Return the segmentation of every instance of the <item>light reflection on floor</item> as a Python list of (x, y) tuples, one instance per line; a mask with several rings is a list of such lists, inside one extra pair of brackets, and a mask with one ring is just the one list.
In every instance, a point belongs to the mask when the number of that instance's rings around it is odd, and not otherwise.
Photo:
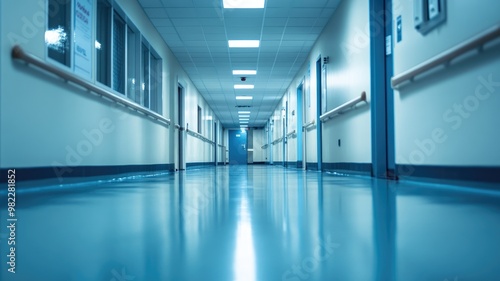
[[(142, 178), (125, 178), (113, 181), (78, 185), (76, 190), (19, 192), (17, 197), (16, 260), (16, 274), (7, 273), (7, 227), (1, 227), (1, 280), (93, 281), (218, 280), (258, 281), (275, 280), (327, 280), (428, 281), (500, 280), (500, 193), (485, 193), (428, 184), (402, 183), (358, 177), (339, 177), (324, 173), (310, 172), (271, 166), (224, 166)], [(0, 211), (2, 224), (6, 223), (7, 209), (3, 203)], [(7, 202), (5, 194), (1, 194), (2, 202)]]

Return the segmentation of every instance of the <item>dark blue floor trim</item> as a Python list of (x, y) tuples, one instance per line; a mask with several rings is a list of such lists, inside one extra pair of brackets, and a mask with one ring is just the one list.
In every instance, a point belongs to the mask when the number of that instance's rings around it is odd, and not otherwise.
[(489, 167), (467, 166), (432, 166), (410, 165), (396, 165), (396, 171), (399, 179), (409, 179), (413, 178), (418, 180), (418, 178), (424, 178), (444, 180), (455, 181), (482, 182), (495, 183), (500, 183), (500, 167)]
[(317, 171), (318, 169), (318, 163), (314, 162), (307, 162), (306, 165), (306, 169), (308, 170), (312, 170)]
[(215, 162), (193, 162), (191, 163), (186, 163), (186, 167), (187, 169), (194, 168), (204, 167), (215, 166), (214, 163)]
[(301, 161), (297, 161), (296, 163), (296, 167), (299, 168), (303, 168), (303, 162)]
[(326, 171), (340, 171), (348, 173), (358, 173), (371, 175), (372, 168), (372, 164), (370, 163), (323, 163), (323, 170)]
[[(153, 164), (151, 165), (132, 165), (110, 166), (83, 166), (71, 167), (67, 166), (63, 167), (56, 167), (58, 166), (49, 167), (15, 168), (16, 172), (16, 181), (28, 181), (46, 179), (58, 179), (62, 180), (66, 178), (86, 177), (103, 176), (130, 173), (138, 173), (143, 172), (147, 173), (152, 172), (157, 172), (164, 171), (162, 172), (175, 171), (175, 164)], [(1, 172), (2, 176), (0, 182), (7, 182), (7, 173), (8, 169), (3, 169), (2, 167)]]
[(281, 161), (275, 161), (274, 160), (273, 165), (278, 166), (283, 166), (284, 163)]
[(297, 168), (298, 163), (294, 161), (292, 161), (294, 162), (290, 161), (288, 162), (287, 163), (287, 167), (292, 168)]
[(269, 164), (263, 161), (261, 162), (254, 162), (250, 164), (255, 165), (262, 165)]

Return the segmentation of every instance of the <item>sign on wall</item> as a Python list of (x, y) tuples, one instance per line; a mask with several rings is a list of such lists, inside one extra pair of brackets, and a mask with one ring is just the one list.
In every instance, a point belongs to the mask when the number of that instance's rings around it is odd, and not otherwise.
[(74, 71), (77, 75), (90, 80), (92, 76), (92, 46), (93, 48), (92, 39), (92, 0), (76, 0), (74, 7), (74, 57)]

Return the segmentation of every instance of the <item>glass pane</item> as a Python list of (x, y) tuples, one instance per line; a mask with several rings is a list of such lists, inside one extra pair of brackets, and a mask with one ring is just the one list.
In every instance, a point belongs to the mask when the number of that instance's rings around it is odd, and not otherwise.
[(137, 75), (137, 36), (132, 29), (128, 28), (127, 43), (127, 96), (132, 100), (138, 102), (141, 100), (137, 100), (136, 93), (137, 89), (136, 85), (138, 85), (139, 81)]
[(125, 93), (125, 23), (117, 13), (114, 14), (113, 37), (113, 89), (123, 94)]
[(156, 58), (151, 54), (150, 58), (151, 68), (150, 66), (151, 76), (151, 83), (150, 81), (151, 88), (150, 95), (151, 103), (151, 107), (150, 107), (152, 111), (158, 112), (158, 98), (159, 86), (161, 82), (158, 76), (161, 75), (158, 71), (159, 63), (158, 59)]
[(143, 76), (142, 74), (143, 80), (142, 88), (143, 96), (143, 106), (147, 108), (151, 107), (150, 106), (150, 99), (149, 95), (150, 91), (149, 63), (149, 52), (148, 48), (144, 45), (142, 45), (142, 50), (143, 54), (142, 59), (142, 68)]
[(64, 65), (69, 67), (71, 63), (71, 15), (71, 0), (49, 0), (49, 7), (51, 12), (48, 18), (48, 27), (45, 33), (45, 40), (48, 50), (48, 56)]
[(96, 49), (96, 55), (97, 81), (111, 87), (111, 36), (110, 32), (111, 28), (111, 9), (109, 5), (103, 0), (99, 0), (97, 4), (97, 24), (96, 43), (95, 41)]

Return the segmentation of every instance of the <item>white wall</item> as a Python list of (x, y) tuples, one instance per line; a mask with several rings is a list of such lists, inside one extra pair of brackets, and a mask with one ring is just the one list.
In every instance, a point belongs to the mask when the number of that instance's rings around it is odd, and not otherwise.
[[(197, 131), (198, 121), (198, 106), (200, 106), (202, 110), (201, 131), (201, 135), (213, 141), (215, 140), (214, 129), (214, 122), (220, 123), (210, 107), (199, 93), (192, 83), (189, 83), (185, 88), (185, 121), (189, 126), (189, 130)], [(187, 163), (205, 163), (214, 162), (214, 153), (215, 146), (207, 142), (201, 140), (188, 134), (187, 136), (186, 153), (186, 159)]]
[[(288, 107), (287, 118), (288, 122), (287, 135), (295, 130), (297, 132), (301, 126), (296, 124), (302, 123), (297, 120), (297, 95), (296, 91), (293, 92), (289, 90), (285, 96), (288, 103)], [(296, 135), (287, 137), (287, 144), (286, 148), (287, 152), (286, 161), (296, 163), (297, 161), (297, 140)]]
[[(479, 54), (475, 53), (429, 75), (417, 78), (416, 82), (395, 92), (396, 160), (398, 164), (427, 165), (461, 165), (496, 166), (500, 165), (500, 132), (496, 123), (500, 118), (500, 71), (499, 43)], [(401, 15), (403, 23), (402, 43), (395, 43), (394, 56), (394, 72), (398, 74), (448, 49), (499, 22), (498, 12), (500, 8), (500, 2), (495, 0), (485, 0), (480, 3), (465, 1), (448, 1), (447, 22), (423, 37), (412, 27), (412, 2), (402, 1), (398, 13), (394, 13), (394, 20)], [(487, 80), (495, 81), (488, 85)]]
[[(0, 49), (2, 81), (0, 85), (0, 106), (1, 110), (0, 129), (0, 164), (2, 168), (23, 167), (50, 167), (54, 165), (85, 166), (147, 164), (174, 164), (174, 126), (167, 127), (147, 117), (88, 93), (45, 73), (10, 60), (11, 47), (15, 44), (9, 38), (15, 37), (26, 51), (46, 61), (46, 49), (44, 41), (46, 14), (43, 7), (30, 0), (20, 0), (15, 2), (2, 0), (0, 22), (1, 32)], [(118, 0), (118, 4), (161, 57), (163, 61), (163, 116), (176, 121), (176, 98), (178, 80), (186, 81), (188, 106), (192, 106), (195, 101), (201, 104), (206, 115), (213, 115), (163, 40), (135, 0)], [(191, 161), (204, 162), (213, 155), (207, 147), (193, 143), (189, 146), (187, 158)], [(83, 147), (82, 143), (88, 143), (85, 132), (95, 132), (101, 130), (102, 138), (90, 147)], [(186, 111), (186, 121), (191, 124), (190, 112), (194, 108), (188, 107)], [(80, 157), (74, 158), (69, 151), (77, 151)], [(100, 127), (104, 127), (106, 132), (102, 132)]]
[(285, 99), (282, 99), (279, 106), (275, 110), (271, 118), (273, 121), (271, 140), (270, 149), (272, 149), (273, 158), (273, 162), (284, 162), (283, 155), (283, 142), (281, 141), (274, 144), (271, 143), (283, 137), (283, 126), (282, 109), (285, 103)]
[(260, 129), (253, 129), (253, 150), (254, 148), (253, 157), (254, 163), (257, 162), (266, 162), (267, 160), (267, 149), (262, 149), (262, 145), (263, 147), (267, 142), (267, 133), (264, 128)]
[[(360, 96), (361, 92), (366, 91), (368, 103), (370, 100), (370, 41), (369, 36), (366, 32), (366, 28), (369, 23), (369, 1), (343, 1), (335, 13), (332, 19), (325, 29), (317, 47), (322, 51), (323, 56), (330, 56), (330, 61), (327, 65), (327, 111)], [(328, 163), (346, 162), (351, 163), (371, 163), (371, 127), (370, 106), (365, 105), (359, 109), (351, 111), (341, 116), (335, 118), (323, 124), (323, 162)], [(339, 138), (341, 142), (341, 147), (337, 143)]]
[[(370, 99), (370, 52), (369, 35), (363, 34), (369, 18), (368, 1), (358, 0), (342, 1), (334, 14), (315, 44), (306, 62), (292, 82), (283, 98), (281, 107), (289, 99), (289, 132), (296, 128), (301, 128), (301, 121), (297, 121), (291, 114), (292, 110), (297, 110), (297, 87), (304, 82), (304, 97), (303, 102), (307, 105), (304, 114), (305, 123), (315, 120), (317, 125), (323, 126), (323, 153), (322, 157), (324, 163), (348, 162), (353, 163), (371, 163), (371, 134), (369, 106), (356, 110), (323, 124), (316, 120), (317, 111), (317, 95), (316, 62), (319, 57), (330, 57), (330, 61), (327, 67), (327, 111), (349, 100), (359, 97), (362, 91), (366, 91), (368, 100)], [(306, 132), (307, 162), (317, 163), (317, 129), (313, 129)], [(289, 161), (297, 161), (297, 139), (291, 139), (288, 145)], [(337, 146), (337, 139), (342, 139), (342, 147)]]

